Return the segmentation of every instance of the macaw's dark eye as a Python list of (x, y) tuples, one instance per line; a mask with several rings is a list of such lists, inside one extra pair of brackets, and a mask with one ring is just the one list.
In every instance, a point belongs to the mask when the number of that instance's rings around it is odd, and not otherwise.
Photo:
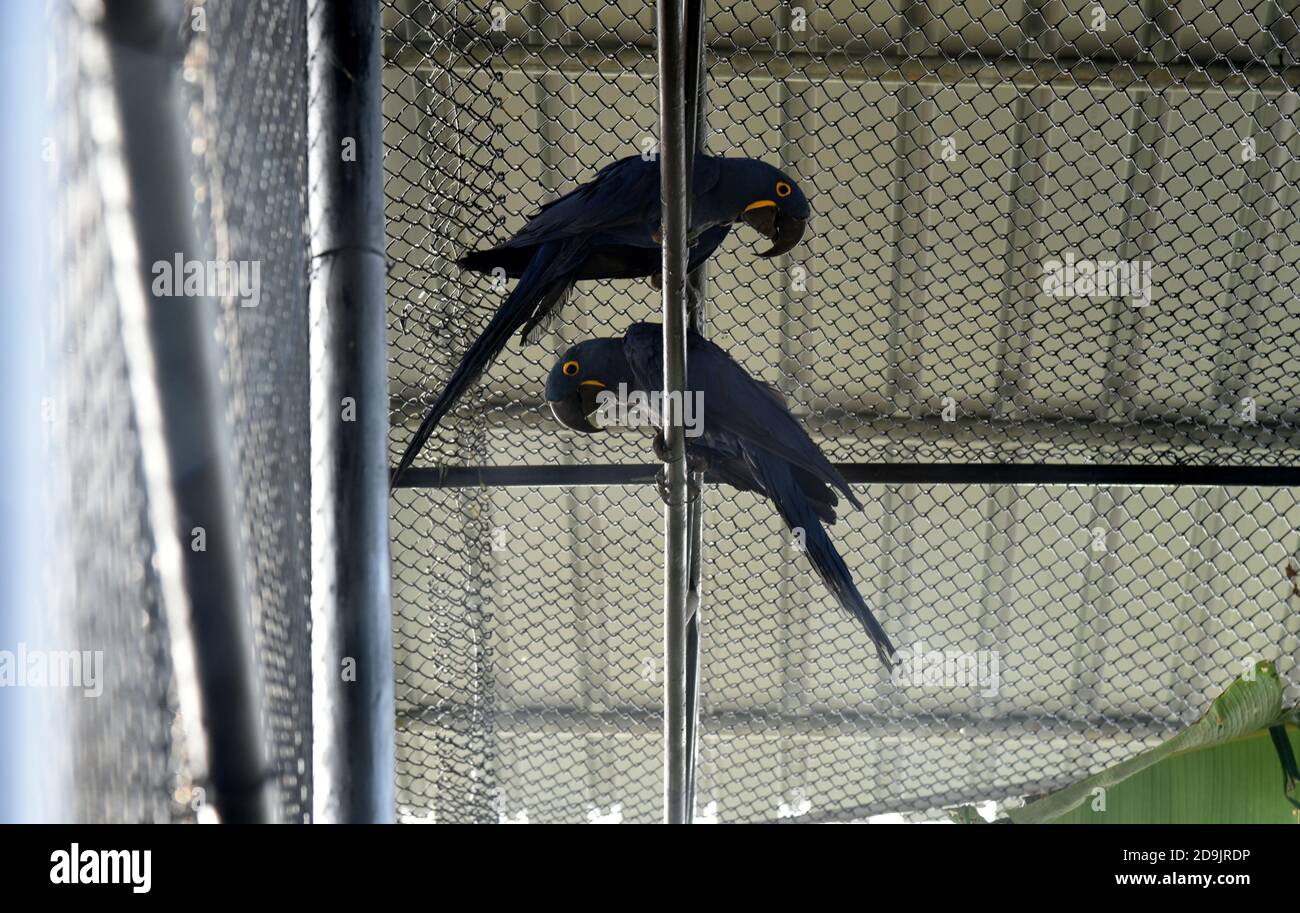
[(569, 377), (576, 376), (580, 369), (579, 362), (572, 360), (564, 363), (562, 367), (562, 372), (564, 375)]
[(788, 197), (792, 192), (792, 187), (788, 182), (782, 181), (778, 181), (776, 184), (776, 195), (781, 198)]

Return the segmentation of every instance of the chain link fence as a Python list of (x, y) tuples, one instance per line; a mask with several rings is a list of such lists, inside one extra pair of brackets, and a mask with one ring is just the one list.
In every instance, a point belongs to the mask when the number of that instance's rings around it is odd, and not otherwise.
[[(797, 177), (815, 211), (803, 244), (774, 263), (754, 258), (742, 228), (710, 264), (708, 335), (782, 392), (833, 461), (844, 463), (1021, 463), (1288, 467), (1300, 462), (1297, 164), (1297, 10), (1289, 3), (834, 3), (750, 2), (706, 7), (707, 152), (763, 158)], [(893, 640), (917, 653), (951, 651), (986, 661), (984, 678), (968, 687), (889, 681), (851, 621), (839, 615), (768, 504), (719, 486), (706, 490), (698, 814), (703, 820), (855, 820), (1042, 792), (1131, 755), (1194, 719), (1250, 657), (1276, 659), (1294, 700), (1299, 601), (1286, 575), (1300, 514), (1292, 488), (870, 484), (856, 488), (867, 509), (843, 515), (831, 534)], [(412, 821), (656, 821), (661, 813), (661, 515), (652, 486), (399, 490), (393, 504), (400, 814)], [(654, 150), (658, 119), (653, 4), (385, 2), (385, 103), (393, 462), (457, 361), (509, 289), (455, 267), (456, 256), (508, 236), (538, 207), (617, 157)], [(647, 463), (649, 438), (635, 432), (561, 435), (539, 400), (544, 373), (567, 344), (657, 316), (658, 292), (642, 281), (583, 283), (547, 337), (509, 350), (443, 422), (420, 462), (449, 467)]]
[(246, 584), (249, 592), (269, 760), (284, 821), (304, 821), (310, 818), (312, 758), (310, 606), (310, 452), (308, 390), (307, 174), (306, 0), (284, 3), (195, 3), (191, 8), (191, 27), (200, 9), (206, 12), (206, 29), (194, 31), (188, 59), (199, 175), (200, 226), (209, 230), (206, 246), (218, 260), (259, 264), (259, 298), (252, 307), (233, 296), (221, 302), (223, 372), (229, 383), (229, 423), (234, 435)]
[[(34, 749), (52, 744), (49, 789), (59, 795), (60, 816), (75, 821), (189, 821), (201, 818), (209, 801), (188, 760), (186, 735), (199, 720), (185, 719), (178, 694), (195, 670), (176, 654), (177, 643), (159, 581), (160, 542), (175, 538), (173, 530), (157, 527), (143, 453), (166, 445), (139, 401), (139, 337), (131, 339), (124, 299), (149, 295), (136, 261), (120, 119), (100, 4), (57, 0), (48, 4), (48, 104), (51, 134), (42, 146), (50, 204), (43, 271), (51, 294), (41, 355), (48, 538), (42, 542), (46, 641), (32, 648), (97, 652), (102, 658), (101, 694), (61, 693)], [(194, 218), (202, 248), (218, 260), (257, 265), (258, 299), (252, 307), (236, 288), (221, 296), (217, 348), (233, 445), (244, 579), (248, 593), (271, 776), (277, 785), (279, 819), (307, 821), (311, 810), (311, 692), (309, 586), (309, 473), (307, 328), (305, 3), (196, 2), (184, 5), (177, 21), (183, 100), (192, 157)]]

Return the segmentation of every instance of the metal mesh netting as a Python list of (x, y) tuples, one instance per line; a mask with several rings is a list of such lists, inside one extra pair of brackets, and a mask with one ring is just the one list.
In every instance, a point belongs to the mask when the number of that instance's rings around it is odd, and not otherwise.
[[(1294, 466), (1300, 453), (1297, 269), (1296, 11), (1286, 4), (835, 4), (750, 3), (706, 9), (709, 153), (760, 157), (794, 174), (814, 205), (808, 236), (781, 262), (757, 261), (743, 228), (711, 262), (707, 333), (755, 374), (777, 385), (834, 462), (1034, 462)], [(718, 820), (848, 819), (1042, 790), (1132, 754), (1198, 714), (1250, 656), (1271, 657), (1293, 679), (1297, 626), (1284, 564), (1296, 550), (1297, 499), (1289, 489), (882, 486), (859, 487), (867, 510), (846, 514), (831, 532), (865, 595), (899, 646), (998, 653), (1002, 668), (997, 692), (889, 684), (852, 623), (838, 614), (768, 505), (719, 487), (707, 491), (699, 809)], [(661, 516), (653, 488), (400, 491), (395, 499), (394, 559), (401, 807), (414, 820), (652, 820), (659, 816)], [(508, 290), (454, 266), (460, 253), (508, 237), (538, 206), (615, 159), (650, 148), (658, 126), (653, 7), (590, 3), (465, 5), (396, 0), (385, 5), (386, 127), (394, 461), (461, 354)], [(645, 281), (583, 283), (548, 338), (508, 352), (443, 423), (420, 462), (448, 466), (644, 462), (652, 458), (644, 434), (561, 435), (539, 407), (544, 374), (567, 343), (656, 317), (659, 296)], [(1079, 279), (1112, 261), (1152, 283), (1098, 289)]]
[(200, 202), (206, 209), (200, 224), (210, 228), (209, 248), (218, 259), (259, 263), (260, 297), (255, 307), (244, 307), (234, 297), (222, 302), (224, 371), (230, 385), (230, 423), (234, 432), (247, 584), (254, 624), (254, 644), (260, 671), (268, 754), (276, 778), (282, 818), (292, 821), (308, 820), (311, 812), (311, 661), (309, 587), (310, 481), (306, 208), (306, 3), (208, 3), (206, 31), (196, 31), (190, 50), (196, 135), (202, 138)]
[[(55, 290), (44, 351), (50, 524), (56, 538), (46, 545), (51, 644), (102, 652), (104, 687), (100, 697), (62, 696), (68, 725), (55, 742), (74, 789), (61, 799), (65, 817), (79, 821), (192, 821), (203, 804), (186, 763), (174, 657), (157, 574), (157, 538), (174, 534), (154, 529), (141, 453), (166, 444), (140, 428), (139, 407), (128, 384), (130, 353), (119, 291), (148, 296), (135, 273), (120, 130), (106, 43), (94, 4), (51, 3), (51, 108), (55, 115), (50, 161), (49, 275)], [(260, 301), (246, 308), (233, 296), (220, 301), (219, 359), (227, 389), (245, 564), (269, 757), (283, 820), (305, 820), (310, 814), (311, 705), (308, 550), (307, 322), (305, 212), (306, 85), (304, 4), (191, 4), (180, 24), (185, 41), (184, 80), (193, 160), (195, 221), (210, 257), (259, 264)]]

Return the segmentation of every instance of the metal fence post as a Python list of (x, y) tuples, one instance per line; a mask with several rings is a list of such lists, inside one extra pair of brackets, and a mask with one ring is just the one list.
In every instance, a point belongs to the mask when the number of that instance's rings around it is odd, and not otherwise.
[[(688, 767), (685, 802), (688, 821), (693, 816), (695, 805), (696, 766), (698, 753), (701, 629), (701, 577), (702, 569), (704, 473), (690, 472), (691, 489), (697, 493), (688, 508), (688, 582), (685, 631), (687, 758)], [(686, 0), (686, 77), (685, 81), (687, 149), (691, 155), (703, 151), (707, 132), (707, 76), (704, 57), (704, 0)], [(690, 328), (703, 336), (706, 328), (706, 302), (708, 265), (706, 261), (687, 277)], [(693, 197), (693, 167), (687, 167), (687, 204)]]
[(663, 261), (664, 436), (670, 455), (667, 470), (669, 495), (665, 508), (664, 644), (665, 648), (665, 822), (689, 823), (688, 791), (690, 773), (687, 713), (686, 623), (688, 584), (688, 493), (681, 406), (686, 377), (686, 283), (688, 212), (688, 171), (693, 157), (686, 146), (685, 99), (685, 43), (684, 12), (682, 0), (658, 0), (658, 43)]
[(311, 254), (312, 566), (314, 774), (314, 821), (385, 822), (394, 820), (395, 734), (389, 563), (387, 462), (388, 402), (386, 349), (382, 102), (379, 8), (377, 0), (313, 0), (308, 11), (309, 106), (308, 118)]

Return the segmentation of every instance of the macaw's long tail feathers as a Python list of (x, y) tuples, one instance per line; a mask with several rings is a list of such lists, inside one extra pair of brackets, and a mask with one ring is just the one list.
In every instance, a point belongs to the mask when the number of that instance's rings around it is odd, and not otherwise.
[(821, 524), (814, 520), (812, 526), (805, 526), (806, 536), (805, 543), (809, 559), (827, 586), (836, 596), (840, 604), (860, 621), (874, 644), (878, 655), (887, 670), (892, 671), (894, 666), (893, 659), (896, 650), (885, 631), (873, 614), (856, 586), (846, 565)]
[(391, 485), (396, 486), (416, 459), (444, 416), (473, 384), (505, 346), (514, 332), (537, 317), (538, 306), (552, 306), (564, 296), (557, 293), (557, 284), (564, 285), (564, 279), (555, 277), (558, 245), (542, 244), (537, 250), (516, 286), (495, 314), (484, 331), (467, 351), (435, 402), (426, 414), (392, 474)]
[(798, 488), (790, 466), (780, 459), (763, 453), (751, 458), (782, 517), (797, 536), (801, 530), (802, 544), (814, 569), (842, 606), (861, 622), (886, 669), (892, 671), (895, 648), (859, 591), (845, 562), (834, 546), (818, 515), (817, 506)]

